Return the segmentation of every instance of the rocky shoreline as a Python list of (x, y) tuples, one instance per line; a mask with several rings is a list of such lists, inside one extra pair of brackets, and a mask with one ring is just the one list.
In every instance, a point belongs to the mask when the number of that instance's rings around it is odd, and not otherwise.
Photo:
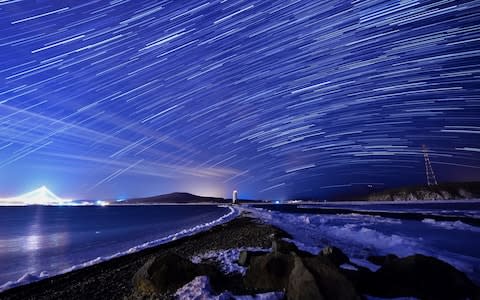
[[(193, 236), (182, 238), (169, 243), (117, 258), (82, 269), (11, 289), (0, 294), (0, 299), (171, 299), (188, 296), (194, 298), (200, 287), (207, 290), (212, 299), (231, 299), (236, 295), (262, 295), (263, 299), (367, 299), (367, 295), (381, 298), (410, 297), (421, 299), (480, 299), (480, 290), (467, 276), (450, 265), (433, 257), (416, 255), (400, 258), (393, 255), (368, 257), (369, 261), (378, 266), (378, 270), (373, 271), (352, 262), (339, 248), (328, 246), (318, 253), (314, 254), (300, 250), (286, 239), (292, 238), (287, 233), (260, 220), (243, 215), (233, 220)], [(220, 262), (207, 257), (205, 253), (225, 254), (230, 249), (236, 249), (235, 263), (243, 271), (225, 272)]]
[[(298, 249), (295, 244), (278, 237), (273, 237), (271, 251), (242, 251), (237, 261), (239, 265), (247, 267), (245, 275), (224, 275), (214, 264), (204, 263), (192, 263), (188, 258), (169, 252), (163, 254), (148, 261), (133, 277), (135, 292), (130, 299), (167, 299), (187, 295), (189, 299), (235, 299), (235, 295), (245, 296), (262, 294), (262, 299), (276, 299), (299, 300), (309, 299), (330, 300), (354, 300), (367, 299), (367, 295), (382, 299), (406, 297), (417, 299), (440, 300), (480, 299), (480, 289), (466, 275), (447, 263), (435, 258), (419, 254), (401, 258), (394, 255), (380, 256), (372, 256), (367, 259), (379, 267), (376, 271), (354, 264), (340, 249), (329, 245), (316, 255)], [(207, 290), (203, 292), (209, 294), (210, 298), (202, 298), (200, 293), (194, 290), (179, 295), (177, 290), (181, 290), (193, 282), (204, 283), (203, 287), (208, 286)]]

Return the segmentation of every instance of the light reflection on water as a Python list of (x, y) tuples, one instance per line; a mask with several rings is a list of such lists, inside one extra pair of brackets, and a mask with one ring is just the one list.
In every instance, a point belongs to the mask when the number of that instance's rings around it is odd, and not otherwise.
[(26, 253), (38, 250), (45, 248), (54, 248), (63, 246), (67, 244), (69, 239), (69, 234), (66, 232), (59, 232), (56, 233), (45, 235), (34, 233), (30, 235), (20, 237), (11, 239), (0, 239), (0, 252), (4, 253), (21, 251)]
[(31, 206), (29, 207), (0, 207), (0, 286), (9, 281), (15, 281), (27, 273), (32, 273), (37, 276), (44, 271), (54, 274), (94, 259), (125, 251), (133, 247), (165, 236), (196, 224), (208, 222), (218, 218), (226, 213), (227, 209), (213, 206), (182, 206), (140, 207), (53, 207)]

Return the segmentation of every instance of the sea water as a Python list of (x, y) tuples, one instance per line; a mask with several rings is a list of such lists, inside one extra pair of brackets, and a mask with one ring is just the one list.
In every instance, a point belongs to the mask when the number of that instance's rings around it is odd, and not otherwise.
[(180, 236), (189, 234), (226, 220), (225, 216), (232, 216), (232, 209), (210, 205), (160, 205), (154, 206), (60, 207), (38, 206), (16, 207), (0, 207), (0, 291), (13, 286), (92, 264), (110, 258), (168, 241)]

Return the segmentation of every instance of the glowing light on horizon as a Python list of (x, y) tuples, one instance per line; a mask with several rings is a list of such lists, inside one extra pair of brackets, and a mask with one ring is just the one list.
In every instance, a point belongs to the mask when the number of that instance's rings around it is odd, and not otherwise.
[(35, 190), (15, 197), (0, 199), (0, 205), (68, 205), (72, 203), (72, 199), (65, 199), (59, 197), (49, 190), (45, 185)]

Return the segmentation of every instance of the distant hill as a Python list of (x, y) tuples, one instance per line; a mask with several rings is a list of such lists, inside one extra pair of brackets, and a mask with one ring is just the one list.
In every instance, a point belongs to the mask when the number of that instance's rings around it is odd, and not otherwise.
[(390, 189), (368, 195), (362, 200), (375, 201), (404, 201), (427, 200), (450, 200), (473, 199), (480, 199), (480, 182), (453, 182), (451, 183), (444, 183), (434, 186), (414, 186)]
[(141, 198), (128, 199), (120, 203), (123, 204), (153, 204), (174, 203), (227, 203), (227, 200), (222, 198), (208, 197), (199, 196), (188, 193), (182, 193), (176, 192), (178, 193), (172, 193), (168, 194), (149, 197)]

